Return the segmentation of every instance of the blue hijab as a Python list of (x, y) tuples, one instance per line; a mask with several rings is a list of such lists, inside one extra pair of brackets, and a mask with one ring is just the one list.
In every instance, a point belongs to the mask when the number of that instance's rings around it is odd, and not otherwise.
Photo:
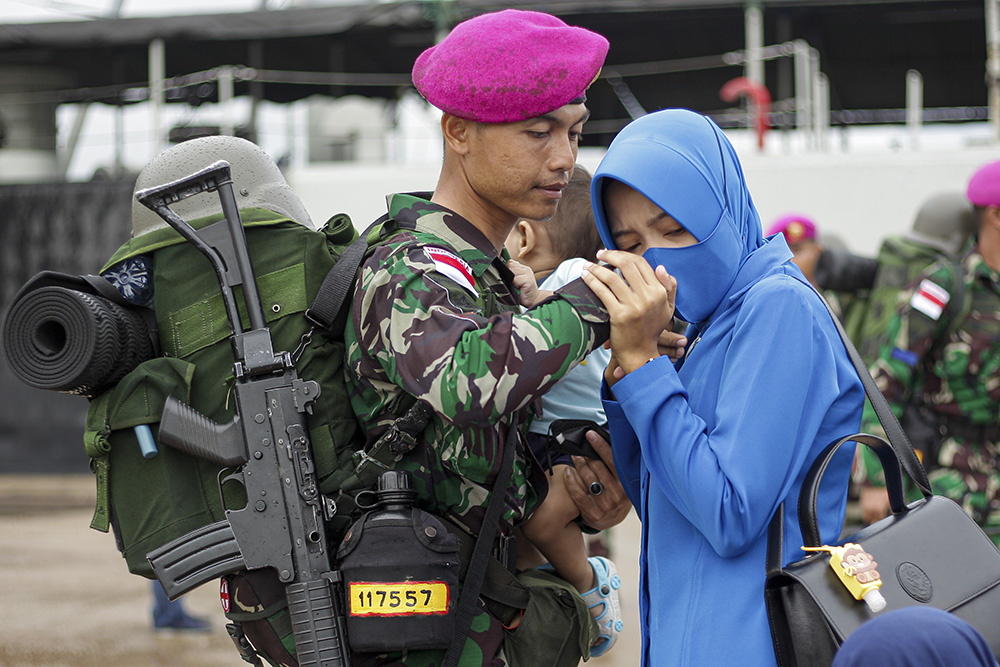
[(881, 667), (996, 667), (997, 663), (987, 642), (971, 625), (953, 614), (930, 607), (906, 607), (876, 617), (863, 625), (846, 640), (836, 655), (832, 667), (864, 667), (872, 664)]
[(638, 191), (671, 216), (696, 238), (698, 244), (679, 248), (651, 248), (643, 254), (653, 268), (662, 264), (677, 280), (676, 315), (685, 321), (696, 324), (708, 319), (721, 303), (740, 268), (750, 255), (764, 243), (759, 215), (752, 202), (736, 152), (719, 127), (707, 117), (688, 110), (670, 109), (650, 114), (631, 123), (617, 135), (594, 175), (591, 192), (599, 234), (606, 247), (616, 248), (608, 225), (603, 198), (607, 178), (618, 180)]

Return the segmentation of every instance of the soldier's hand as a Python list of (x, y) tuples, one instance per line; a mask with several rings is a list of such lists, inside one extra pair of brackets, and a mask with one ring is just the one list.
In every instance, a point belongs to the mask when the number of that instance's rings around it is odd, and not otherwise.
[(887, 516), (890, 510), (890, 501), (885, 487), (881, 487), (864, 485), (860, 487), (859, 496), (859, 505), (861, 510), (862, 520), (866, 525), (873, 523)]
[[(632, 506), (619, 480), (614, 462), (610, 444), (593, 431), (588, 431), (586, 435), (588, 440), (600, 456), (600, 460), (577, 456), (573, 457), (574, 467), (566, 467), (566, 488), (581, 514), (584, 523), (593, 528), (603, 531), (622, 522), (628, 514)], [(592, 493), (591, 484), (599, 483), (599, 494)]]

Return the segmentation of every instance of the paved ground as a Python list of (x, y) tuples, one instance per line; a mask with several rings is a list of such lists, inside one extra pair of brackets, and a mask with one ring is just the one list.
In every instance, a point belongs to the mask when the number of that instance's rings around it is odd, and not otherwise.
[[(212, 618), (214, 629), (210, 634), (165, 636), (152, 632), (150, 614), (152, 599), (149, 581), (129, 574), (115, 547), (113, 536), (89, 529), (94, 497), (93, 478), (89, 475), (47, 476), (0, 476), (0, 667), (238, 667), (243, 664), (227, 636), (215, 586), (207, 584), (184, 597), (190, 611)], [(625, 667), (639, 664), (636, 593), (639, 528), (634, 513), (611, 534), (612, 550), (623, 581), (622, 604), (626, 628), (615, 648), (606, 657), (589, 661), (588, 667)]]

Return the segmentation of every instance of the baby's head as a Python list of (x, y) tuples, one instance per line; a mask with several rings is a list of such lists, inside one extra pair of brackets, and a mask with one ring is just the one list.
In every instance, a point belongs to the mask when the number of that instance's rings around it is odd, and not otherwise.
[(544, 221), (520, 219), (504, 243), (512, 258), (528, 266), (537, 274), (551, 272), (563, 261), (579, 257), (593, 261), (598, 250), (603, 247), (594, 219), (590, 193), (591, 174), (584, 168), (577, 164), (572, 177), (563, 192), (554, 216)]

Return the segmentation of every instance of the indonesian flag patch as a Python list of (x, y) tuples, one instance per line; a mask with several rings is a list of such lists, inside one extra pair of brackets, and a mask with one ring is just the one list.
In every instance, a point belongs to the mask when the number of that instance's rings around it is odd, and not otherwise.
[(468, 263), (455, 254), (442, 248), (434, 247), (424, 247), (425, 251), (435, 265), (436, 271), (446, 276), (471, 293), (474, 297), (478, 297), (478, 291), (475, 286), (475, 282), (472, 270)]
[(910, 301), (910, 306), (917, 310), (933, 320), (938, 320), (942, 314), (944, 309), (950, 298), (950, 294), (943, 288), (927, 279), (922, 280)]

